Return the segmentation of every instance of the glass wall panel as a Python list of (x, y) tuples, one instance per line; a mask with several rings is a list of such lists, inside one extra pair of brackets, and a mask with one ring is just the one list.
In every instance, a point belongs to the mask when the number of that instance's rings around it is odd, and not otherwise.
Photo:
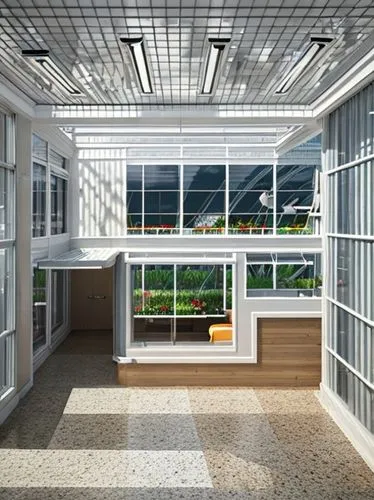
[(0, 240), (5, 239), (14, 239), (14, 191), (13, 189), (14, 173), (6, 168), (0, 168)]
[(14, 122), (13, 116), (7, 114), (0, 111), (0, 161), (9, 164), (14, 164)]
[(183, 184), (183, 205), (185, 234), (219, 234), (224, 232), (225, 222), (225, 192), (226, 186), (225, 173), (225, 165), (184, 165)]
[(37, 159), (42, 160), (47, 163), (48, 157), (48, 146), (47, 142), (41, 139), (41, 138), (34, 134), (32, 138), (32, 156)]
[(45, 346), (47, 342), (46, 333), (47, 333), (46, 326), (46, 309), (47, 305), (46, 290), (46, 271), (44, 270), (34, 269), (33, 282), (33, 349), (34, 353), (43, 346)]
[(51, 183), (50, 181), (51, 189), (51, 235), (60, 234), (66, 232), (66, 204), (67, 184), (66, 180), (51, 174)]
[(46, 236), (46, 167), (37, 163), (33, 163), (33, 216), (32, 237), (41, 237)]
[(132, 331), (132, 342), (138, 343), (163, 342), (210, 342), (209, 327), (213, 324), (224, 321), (226, 312), (232, 309), (232, 266), (223, 264), (215, 265), (173, 265), (132, 265), (131, 270), (133, 322)]
[(229, 234), (264, 234), (273, 232), (273, 165), (229, 165)]
[(65, 169), (66, 167), (66, 159), (58, 153), (52, 149), (51, 149), (49, 153), (49, 163), (52, 168), (55, 167)]
[(14, 287), (13, 288), (14, 277), (12, 263), (12, 259), (14, 247), (0, 249), (0, 334), (6, 330), (10, 330), (14, 327), (12, 319), (12, 307), (14, 307), (14, 293), (13, 295)]
[(66, 307), (65, 298), (65, 286), (64, 271), (60, 270), (52, 270), (51, 273), (51, 325), (52, 335), (62, 326), (65, 320), (65, 311)]
[(247, 254), (247, 282), (246, 297), (267, 297), (271, 296), (290, 297), (306, 297), (321, 296), (321, 290), (322, 281), (321, 272), (321, 256), (318, 254), (292, 254), (281, 253), (277, 254)]
[(279, 165), (276, 167), (277, 177), (277, 230), (278, 234), (303, 234), (312, 232), (311, 228), (308, 229), (309, 218), (309, 214), (315, 210), (316, 203), (315, 198), (318, 194), (318, 190), (316, 184), (318, 177), (315, 165)]

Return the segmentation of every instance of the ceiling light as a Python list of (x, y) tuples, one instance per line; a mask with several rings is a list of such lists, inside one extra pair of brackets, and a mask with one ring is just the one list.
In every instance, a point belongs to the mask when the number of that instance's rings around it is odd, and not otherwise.
[(74, 96), (83, 95), (82, 91), (71, 81), (53, 61), (50, 57), (48, 50), (22, 50), (22, 56), (30, 60), (34, 68), (42, 72), (43, 76), (47, 78), (49, 82), (51, 82), (55, 84), (65, 91)]
[(220, 39), (210, 38), (209, 41), (210, 44), (208, 56), (205, 69), (204, 76), (201, 94), (211, 94), (213, 91), (214, 85), (218, 71), (223, 52), (226, 46), (230, 42), (230, 38)]
[(328, 37), (312, 37), (308, 46), (297, 61), (292, 68), (287, 74), (275, 91), (276, 94), (284, 94), (288, 92), (301, 76), (316, 59), (317, 57), (326, 47), (334, 38)]
[(136, 38), (120, 38), (120, 41), (127, 45), (132, 59), (136, 74), (142, 93), (149, 94), (153, 93), (149, 69), (148, 67), (145, 50), (143, 37), (138, 37)]

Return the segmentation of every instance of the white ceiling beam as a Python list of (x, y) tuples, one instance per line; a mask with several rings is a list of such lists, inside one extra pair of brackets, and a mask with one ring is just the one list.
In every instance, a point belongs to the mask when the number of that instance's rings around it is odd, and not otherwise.
[(4, 83), (0, 81), (0, 103), (2, 103), (13, 112), (21, 115), (29, 119), (33, 119), (35, 112), (34, 113), (35, 107), (33, 102), (25, 97), (21, 97), (18, 93), (16, 89), (12, 89), (12, 86)]
[(275, 150), (276, 155), (280, 156), (286, 153), (301, 144), (306, 142), (317, 135), (322, 132), (322, 127), (320, 122), (316, 122), (313, 124), (299, 127), (292, 130), (287, 134), (280, 138), (276, 145)]
[(315, 119), (319, 119), (326, 115), (345, 102), (353, 95), (373, 80), (374, 76), (374, 48), (373, 48), (347, 71), (345, 72), (343, 76), (328, 88), (321, 96), (311, 103), (310, 108)]

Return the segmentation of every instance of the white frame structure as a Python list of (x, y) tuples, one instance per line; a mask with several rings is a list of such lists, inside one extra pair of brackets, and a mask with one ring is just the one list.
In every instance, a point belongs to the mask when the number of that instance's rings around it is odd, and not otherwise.
[(16, 171), (15, 158), (15, 127), (14, 116), (8, 110), (0, 108), (0, 113), (5, 116), (5, 144), (3, 144), (5, 153), (3, 161), (0, 161), (0, 167), (6, 174), (6, 186), (5, 184), (7, 206), (6, 217), (4, 221), (4, 233), (7, 227), (8, 230), (0, 242), (0, 251), (4, 251), (4, 261), (5, 265), (4, 274), (4, 282), (6, 282), (6, 289), (3, 290), (4, 298), (6, 292), (6, 316), (5, 329), (0, 332), (0, 364), (3, 380), (0, 380), (0, 410), (14, 394), (16, 382), (15, 378), (16, 370), (16, 342), (15, 319), (15, 289), (16, 277), (15, 254), (15, 207), (14, 203), (15, 197), (15, 175)]

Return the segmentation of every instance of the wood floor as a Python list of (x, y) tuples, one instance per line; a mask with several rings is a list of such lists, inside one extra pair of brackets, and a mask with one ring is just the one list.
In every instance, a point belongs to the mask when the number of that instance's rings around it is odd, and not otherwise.
[(142, 364), (118, 365), (118, 379), (120, 384), (128, 386), (157, 386), (184, 385), (213, 386), (292, 387), (318, 387), (321, 379), (321, 319), (307, 319), (301, 318), (295, 319), (268, 318), (258, 320), (258, 364)]

